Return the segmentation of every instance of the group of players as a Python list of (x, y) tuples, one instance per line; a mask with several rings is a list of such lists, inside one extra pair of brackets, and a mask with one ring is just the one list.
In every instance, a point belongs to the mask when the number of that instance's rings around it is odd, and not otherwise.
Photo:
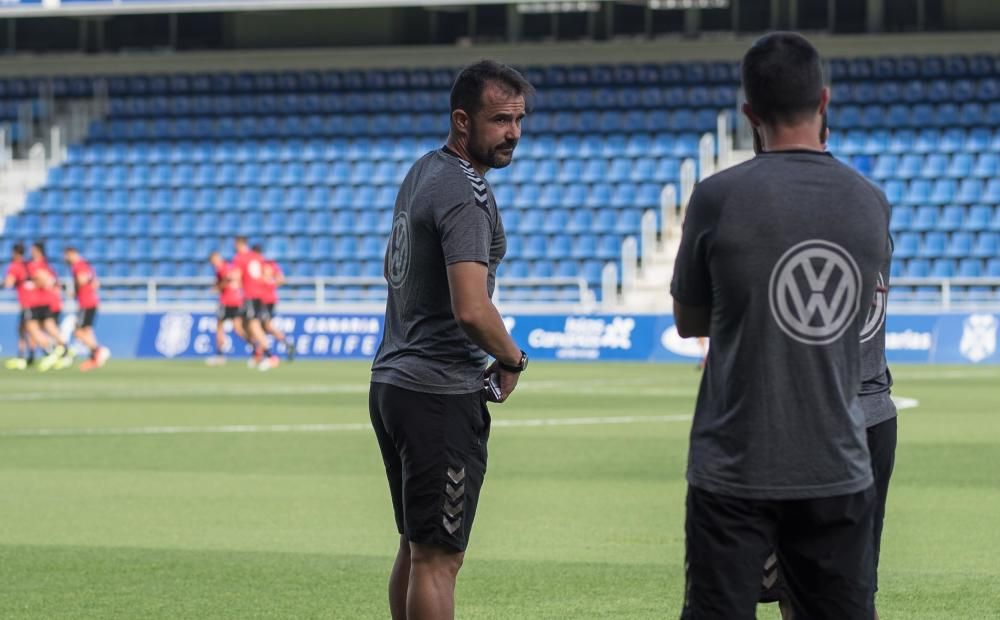
[[(27, 254), (23, 243), (13, 245), (11, 260), (5, 273), (4, 287), (16, 290), (20, 311), (17, 333), (18, 337), (18, 357), (7, 360), (5, 367), (10, 370), (25, 370), (36, 365), (40, 372), (66, 369), (73, 366), (76, 355), (75, 350), (62, 335), (60, 329), (63, 301), (63, 289), (55, 270), (48, 261), (43, 241), (35, 241)], [(73, 291), (78, 309), (73, 336), (90, 351), (89, 358), (80, 365), (80, 370), (86, 372), (103, 367), (111, 356), (110, 350), (98, 343), (93, 327), (96, 319), (99, 302), (98, 292), (99, 282), (94, 271), (75, 248), (69, 246), (63, 254), (72, 274)]]
[(208, 365), (223, 365), (226, 361), (226, 323), (230, 322), (238, 336), (253, 347), (253, 354), (248, 363), (249, 367), (262, 371), (267, 371), (279, 365), (280, 360), (272, 351), (268, 335), (285, 344), (288, 360), (294, 359), (295, 349), (294, 342), (276, 326), (273, 320), (278, 299), (278, 289), (285, 281), (283, 272), (277, 262), (264, 257), (262, 248), (258, 245), (250, 246), (246, 237), (239, 236), (235, 238), (235, 255), (228, 263), (218, 251), (214, 252), (208, 257), (216, 273), (215, 289), (219, 295), (218, 321), (216, 330), (215, 353), (206, 360)]

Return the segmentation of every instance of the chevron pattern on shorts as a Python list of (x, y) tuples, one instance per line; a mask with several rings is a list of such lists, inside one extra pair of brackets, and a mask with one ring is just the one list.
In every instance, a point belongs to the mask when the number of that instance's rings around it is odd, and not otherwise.
[(462, 513), (464, 509), (464, 493), (465, 489), (464, 482), (466, 472), (464, 467), (458, 468), (448, 467), (446, 473), (448, 481), (446, 482), (445, 491), (446, 496), (443, 506), (443, 524), (448, 534), (453, 534), (462, 526)]

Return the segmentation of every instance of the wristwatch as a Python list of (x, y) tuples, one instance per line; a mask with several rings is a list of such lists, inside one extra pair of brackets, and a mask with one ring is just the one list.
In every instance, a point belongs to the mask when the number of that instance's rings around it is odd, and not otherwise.
[(507, 372), (516, 373), (521, 373), (528, 367), (528, 355), (521, 349), (521, 357), (519, 363), (515, 366), (506, 364), (498, 360), (498, 364), (500, 368)]

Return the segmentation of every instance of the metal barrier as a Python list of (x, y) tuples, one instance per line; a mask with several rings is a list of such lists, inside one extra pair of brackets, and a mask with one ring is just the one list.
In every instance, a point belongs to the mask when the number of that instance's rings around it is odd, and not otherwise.
[[(100, 294), (102, 306), (122, 311), (149, 310), (160, 308), (211, 308), (218, 296), (213, 289), (214, 279), (207, 277), (170, 278), (109, 277), (100, 279)], [(355, 306), (383, 306), (386, 299), (386, 283), (383, 278), (363, 277), (289, 277), (281, 288), (280, 297), (283, 306), (318, 309)], [(495, 294), (496, 300), (508, 306), (539, 307), (567, 312), (592, 312), (597, 299), (583, 278), (549, 278), (498, 278)], [(0, 309), (11, 310), (17, 306), (14, 291), (2, 290), (0, 294)]]
[[(891, 279), (889, 299), (894, 306), (916, 307), (947, 311), (952, 310), (962, 310), (1000, 308), (1000, 278), (904, 278), (900, 277)], [(900, 290), (900, 287), (914, 287), (915, 291)]]

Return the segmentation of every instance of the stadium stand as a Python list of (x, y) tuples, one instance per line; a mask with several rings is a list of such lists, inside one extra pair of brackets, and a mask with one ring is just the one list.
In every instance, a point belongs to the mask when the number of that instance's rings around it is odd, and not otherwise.
[[(45, 187), (29, 195), (23, 212), (7, 221), (1, 252), (16, 238), (43, 236), (55, 252), (72, 240), (103, 274), (166, 278), (205, 275), (208, 250), (228, 247), (230, 237), (238, 232), (266, 241), (266, 250), (294, 276), (379, 276), (397, 186), (415, 157), (440, 145), (447, 132), (447, 95), (452, 69), (303, 71), (126, 76), (106, 79), (107, 117), (94, 123), (85, 142), (71, 147), (65, 163), (51, 170)], [(623, 239), (639, 236), (642, 212), (658, 209), (662, 185), (678, 182), (681, 160), (698, 157), (699, 136), (715, 130), (718, 113), (736, 111), (738, 76), (735, 63), (694, 62), (659, 65), (530, 66), (524, 70), (539, 92), (513, 166), (489, 174), (504, 215), (511, 245), (500, 277), (537, 278), (581, 275), (598, 291), (604, 263), (620, 260)], [(897, 247), (892, 271), (896, 277), (996, 277), (1000, 228), (1000, 60), (990, 55), (862, 58), (830, 61), (829, 72), (833, 90), (831, 151), (883, 186), (895, 208), (891, 225)], [(1, 112), (38, 93), (42, 81), (0, 80)], [(101, 78), (54, 79), (49, 84), (55, 96), (91, 97)], [(577, 292), (546, 286), (513, 298), (520, 301), (568, 299)], [(922, 287), (897, 287), (895, 299), (921, 299), (928, 294)], [(365, 295), (380, 301), (385, 291), (377, 286)]]

